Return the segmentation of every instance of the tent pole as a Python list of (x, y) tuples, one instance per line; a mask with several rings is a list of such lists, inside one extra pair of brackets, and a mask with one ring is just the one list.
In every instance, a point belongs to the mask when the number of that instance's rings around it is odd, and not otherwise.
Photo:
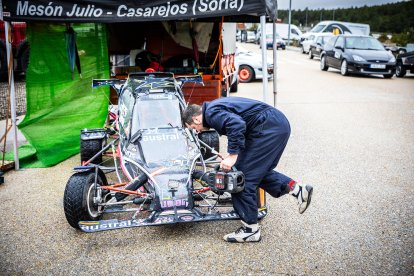
[(267, 62), (267, 56), (266, 35), (266, 19), (265, 15), (261, 15), (263, 16), (260, 16), (261, 30), (261, 38), (262, 58), (262, 73), (263, 77), (262, 81), (263, 85), (263, 102), (267, 102), (268, 85)]
[(277, 20), (273, 21), (273, 89), (274, 103), (274, 107), (278, 106), (277, 105), (277, 67), (278, 69), (277, 62), (277, 39), (276, 41), (277, 35), (276, 21)]
[(15, 87), (13, 69), (14, 68), (13, 63), (13, 56), (12, 49), (10, 41), (11, 41), (11, 27), (10, 22), (4, 20), (5, 32), (5, 41), (7, 53), (8, 65), (8, 75), (10, 99), (11, 113), (12, 132), (13, 140), (14, 159), (15, 165), (15, 170), (19, 170), (18, 146), (17, 136), (16, 115)]

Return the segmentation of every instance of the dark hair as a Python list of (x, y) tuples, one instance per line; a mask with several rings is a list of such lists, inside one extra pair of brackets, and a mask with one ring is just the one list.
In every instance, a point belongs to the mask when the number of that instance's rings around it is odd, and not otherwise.
[(196, 116), (200, 115), (202, 113), (202, 109), (200, 105), (195, 104), (191, 104), (187, 106), (187, 107), (184, 111), (183, 115), (183, 119), (184, 123), (190, 124), (193, 123), (193, 117)]

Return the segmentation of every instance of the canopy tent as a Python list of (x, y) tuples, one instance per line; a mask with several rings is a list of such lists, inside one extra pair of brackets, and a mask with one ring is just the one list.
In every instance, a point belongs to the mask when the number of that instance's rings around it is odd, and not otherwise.
[[(209, 18), (229, 17), (227, 21), (233, 21), (244, 22), (258, 21), (258, 16), (269, 14), (271, 18), (274, 18), (274, 13), (277, 1), (275, 0), (163, 0), (157, 0), (151, 1), (143, 0), (121, 1), (112, 0), (70, 1), (60, 0), (51, 2), (47, 0), (21, 1), (10, 0), (3, 0), (3, 14), (4, 20), (11, 21), (53, 21), (76, 22), (112, 22), (161, 21)], [(251, 16), (249, 21), (245, 18)]]
[[(223, 16), (225, 22), (258, 22), (260, 17), (260, 23), (264, 26), (267, 14), (273, 23), (277, 15), (277, 0), (163, 0), (146, 1), (142, 0), (134, 0), (122, 2), (113, 0), (81, 1), (70, 1), (62, 0), (53, 2), (42, 0), (26, 1), (6, 0), (0, 1), (2, 10), (3, 21), (21, 21), (30, 22), (34, 21), (75, 23), (73, 22), (95, 23), (99, 22), (104, 23), (127, 22), (184, 20), (203, 21), (222, 20)], [(266, 101), (267, 87), (267, 60), (266, 47), (262, 47), (263, 77), (263, 100)], [(17, 139), (14, 140), (14, 148), (16, 169), (20, 168), (17, 153)], [(9, 83), (14, 87), (12, 70), (9, 70)], [(15, 132), (16, 117), (12, 109), (12, 121)], [(263, 35), (261, 43), (265, 45), (265, 35)], [(5, 28), (9, 28), (10, 24), (5, 24)], [(277, 47), (273, 47), (275, 52)]]

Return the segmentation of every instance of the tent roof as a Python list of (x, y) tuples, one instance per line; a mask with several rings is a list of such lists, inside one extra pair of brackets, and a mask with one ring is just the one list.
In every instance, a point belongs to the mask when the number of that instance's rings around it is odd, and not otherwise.
[(28, 21), (83, 22), (104, 22), (108, 23), (121, 22), (154, 21), (183, 20), (196, 19), (210, 21), (225, 16), (227, 21), (249, 22), (258, 21), (258, 16), (265, 15), (269, 10), (273, 11), (277, 4), (277, 0), (155, 0), (151, 1), (145, 0), (131, 0), (127, 1), (107, 0), (77, 0), (73, 1), (59, 0), (51, 2), (50, 0), (35, 0), (31, 1), (23, 0), (0, 0), (1, 6), (3, 10), (3, 20), (12, 21)]

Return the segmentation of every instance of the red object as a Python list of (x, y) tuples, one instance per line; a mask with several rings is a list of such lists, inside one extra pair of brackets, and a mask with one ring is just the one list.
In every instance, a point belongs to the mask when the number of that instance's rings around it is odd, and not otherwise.
[(148, 68), (144, 71), (148, 73), (154, 72), (156, 71), (152, 68)]
[(292, 180), (287, 184), (290, 186), (290, 190), (292, 191), (294, 186), (296, 183), (296, 181)]
[(153, 70), (157, 71), (162, 72), (164, 71), (164, 69), (158, 62), (154, 61), (152, 61), (151, 63), (150, 61), (149, 68), (155, 69)]
[[(12, 44), (14, 48), (17, 48), (20, 44), (26, 40), (26, 23), (22, 22), (13, 22), (11, 23), (12, 27)], [(4, 22), (0, 20), (0, 39), (4, 41), (5, 39), (4, 26)]]

